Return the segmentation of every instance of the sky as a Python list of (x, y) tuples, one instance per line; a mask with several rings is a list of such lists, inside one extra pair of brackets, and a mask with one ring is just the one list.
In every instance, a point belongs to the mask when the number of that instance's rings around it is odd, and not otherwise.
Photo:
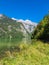
[(0, 14), (3, 14), (9, 17), (13, 17), (17, 19), (24, 19), (24, 20), (28, 19), (34, 22), (38, 22), (36, 23), (40, 22), (41, 19), (47, 14), (48, 14), (49, 6), (49, 0), (0, 0)]

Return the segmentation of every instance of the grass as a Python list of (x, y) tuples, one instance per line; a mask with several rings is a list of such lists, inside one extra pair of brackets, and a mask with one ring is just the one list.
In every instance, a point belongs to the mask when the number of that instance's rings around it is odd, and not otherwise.
[[(32, 44), (27, 44), (23, 43), (25, 44), (21, 43), (18, 45), (17, 44), (17, 48), (14, 48), (11, 52), (9, 49), (6, 51), (5, 52), (5, 57), (1, 58), (0, 61), (0, 65), (49, 65), (49, 44), (41, 42), (42, 41), (36, 41), (32, 42)], [(3, 53), (3, 55), (4, 55), (4, 54)]]

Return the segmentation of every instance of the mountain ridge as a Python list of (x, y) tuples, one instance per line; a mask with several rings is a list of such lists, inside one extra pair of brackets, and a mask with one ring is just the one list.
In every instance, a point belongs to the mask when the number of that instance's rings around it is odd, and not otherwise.
[(2, 42), (3, 40), (6, 41), (17, 41), (15, 40), (19, 41), (21, 39), (22, 40), (24, 38), (28, 38), (31, 34), (31, 33), (33, 30), (35, 26), (34, 24), (34, 26), (26, 24), (25, 24), (22, 22), (15, 20), (12, 19), (4, 15), (0, 14), (0, 41), (2, 38)]

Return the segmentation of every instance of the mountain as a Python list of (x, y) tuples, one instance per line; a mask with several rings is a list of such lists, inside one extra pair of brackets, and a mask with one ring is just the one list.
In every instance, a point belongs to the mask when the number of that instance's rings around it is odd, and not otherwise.
[(37, 23), (33, 22), (30, 20), (26, 20), (13, 18), (12, 19), (18, 22), (21, 22), (29, 33), (31, 33), (33, 30), (37, 25)]
[(32, 33), (32, 38), (37, 39), (39, 39), (45, 41), (49, 41), (49, 14), (45, 16), (44, 16), (43, 20), (40, 21), (40, 22), (35, 29), (33, 35)]
[(32, 28), (33, 27), (35, 27), (35, 25), (33, 25), (29, 23), (29, 24), (25, 22), (18, 20), (15, 19), (15, 20), (12, 18), (10, 18), (2, 14), (0, 14), (0, 41), (3, 42), (1, 41), (6, 42), (16, 42), (14, 41), (18, 42), (22, 40), (23, 38), (27, 38), (27, 36), (30, 36)]

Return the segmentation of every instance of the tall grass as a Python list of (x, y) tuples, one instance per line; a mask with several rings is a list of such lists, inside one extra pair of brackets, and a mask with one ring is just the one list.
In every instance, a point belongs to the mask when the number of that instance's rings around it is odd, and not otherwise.
[[(32, 42), (32, 44), (26, 44), (26, 43), (22, 43), (22, 42), (19, 45), (17, 45), (18, 47), (17, 48), (16, 47), (12, 50), (12, 52), (10, 51), (9, 50), (5, 52), (6, 56), (0, 60), (0, 65), (49, 65), (49, 44), (46, 43), (44, 43), (40, 41), (34, 41), (34, 42)], [(18, 49), (17, 48), (18, 48)]]

